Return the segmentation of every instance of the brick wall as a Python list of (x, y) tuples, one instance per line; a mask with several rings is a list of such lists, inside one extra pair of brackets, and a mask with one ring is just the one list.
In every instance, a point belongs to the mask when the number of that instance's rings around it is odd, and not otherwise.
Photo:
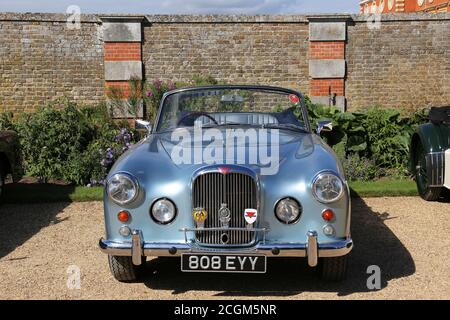
[[(450, 22), (448, 14), (440, 14), (440, 18), (446, 16), (447, 20), (438, 19), (415, 21), (411, 21), (412, 14), (400, 14), (396, 17), (392, 15), (383, 18), (381, 29), (368, 30), (364, 21), (356, 21), (355, 25), (348, 28), (346, 95), (349, 109), (355, 109), (373, 105), (379, 105), (389, 107), (404, 107), (410, 109), (415, 109), (424, 106), (450, 104)], [(400, 15), (405, 20), (398, 20)]]
[(56, 97), (65, 96), (82, 103), (96, 103), (103, 100), (104, 95), (103, 74), (103, 47), (101, 25), (95, 16), (83, 16), (81, 30), (69, 30), (66, 26), (66, 17), (62, 15), (36, 14), (0, 14), (0, 111), (8, 110), (18, 113), (30, 111)]
[(272, 84), (291, 87), (307, 92), (309, 91), (308, 59), (308, 25), (304, 19), (298, 23), (276, 23), (272, 22), (258, 23), (253, 22), (239, 23), (205, 23), (200, 21), (196, 23), (182, 22), (173, 22), (160, 19), (144, 28), (143, 60), (145, 67), (145, 77), (151, 79), (158, 78), (180, 80), (184, 81), (191, 80), (194, 75), (201, 74), (210, 75), (222, 81), (239, 84)]
[(345, 59), (345, 41), (335, 42), (331, 42), (319, 41), (317, 42), (310, 42), (309, 50), (310, 52), (310, 59)]
[[(228, 83), (271, 84), (294, 88), (327, 102), (330, 89), (351, 110), (374, 105), (415, 109), (430, 105), (450, 104), (450, 14), (383, 14), (380, 29), (369, 28), (361, 15), (342, 15), (311, 17), (295, 16), (138, 16), (104, 17), (100, 15), (83, 15), (81, 29), (70, 30), (66, 25), (66, 14), (16, 14), (0, 13), (0, 111), (10, 110), (16, 113), (33, 110), (50, 99), (64, 95), (78, 102), (90, 104), (104, 102), (106, 87), (113, 86), (127, 89), (126, 75), (137, 74), (148, 80), (159, 78), (166, 80), (187, 81), (197, 74), (209, 75)], [(323, 41), (320, 32), (312, 37), (310, 28), (313, 20), (316, 24), (337, 19), (345, 24), (344, 40), (337, 34)], [(121, 34), (114, 30), (121, 30), (121, 22), (128, 25), (130, 32)], [(328, 63), (336, 70), (322, 70)], [(104, 31), (109, 22), (112, 32)]]
[(141, 43), (131, 42), (106, 42), (104, 46), (105, 56), (105, 61), (125, 61), (136, 60), (141, 61)]

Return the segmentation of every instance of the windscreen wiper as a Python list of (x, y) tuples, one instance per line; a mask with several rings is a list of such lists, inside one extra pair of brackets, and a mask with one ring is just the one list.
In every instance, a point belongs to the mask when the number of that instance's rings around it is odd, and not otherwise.
[(228, 122), (227, 123), (223, 123), (215, 124), (213, 123), (201, 126), (203, 128), (213, 128), (218, 127), (235, 126), (255, 126), (251, 124), (242, 123)]
[(279, 129), (290, 130), (299, 132), (303, 132), (307, 133), (308, 131), (305, 129), (294, 124), (287, 123), (283, 124), (280, 124), (270, 123), (268, 124), (264, 124), (262, 127), (266, 129)]

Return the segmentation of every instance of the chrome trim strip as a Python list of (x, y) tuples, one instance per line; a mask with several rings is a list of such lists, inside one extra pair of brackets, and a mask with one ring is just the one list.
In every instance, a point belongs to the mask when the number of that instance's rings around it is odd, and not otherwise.
[[(307, 257), (307, 243), (294, 244), (280, 243), (259, 243), (255, 246), (250, 248), (228, 248), (224, 249), (199, 247), (194, 244), (180, 243), (143, 243), (143, 256), (155, 256), (178, 257), (183, 253), (190, 252), (216, 252), (224, 254), (261, 254), (270, 257)], [(353, 249), (353, 242), (351, 238), (345, 239), (334, 242), (322, 244), (317, 244), (318, 257), (334, 257), (346, 255)], [(132, 256), (132, 245), (130, 241), (120, 242), (102, 239), (100, 239), (99, 244), (100, 250), (107, 254), (119, 256)]]
[(347, 193), (348, 204), (346, 220), (345, 235), (348, 238), (352, 237), (351, 236), (351, 194), (349, 185), (347, 181), (345, 181), (345, 185)]
[(450, 189), (450, 149), (447, 149), (445, 152), (444, 163), (445, 161), (444, 168), (444, 187)]
[(444, 180), (445, 152), (444, 151), (440, 152), (433, 152), (426, 154), (426, 163), (429, 185), (431, 187), (442, 187), (444, 184)]

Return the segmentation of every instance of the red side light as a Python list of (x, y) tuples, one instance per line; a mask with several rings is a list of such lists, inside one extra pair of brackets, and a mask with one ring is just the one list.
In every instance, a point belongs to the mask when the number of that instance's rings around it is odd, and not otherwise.
[(322, 218), (326, 221), (332, 221), (334, 218), (334, 213), (331, 209), (327, 209), (322, 212)]
[(120, 211), (117, 216), (119, 221), (123, 222), (127, 222), (129, 220), (130, 216), (130, 214), (126, 211)]

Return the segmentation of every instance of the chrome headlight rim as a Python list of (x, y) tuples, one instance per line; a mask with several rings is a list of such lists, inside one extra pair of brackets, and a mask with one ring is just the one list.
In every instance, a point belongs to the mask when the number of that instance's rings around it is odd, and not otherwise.
[[(298, 223), (301, 217), (303, 212), (303, 208), (300, 202), (295, 198), (291, 196), (285, 196), (287, 197), (283, 197), (276, 201), (274, 207), (274, 214), (277, 220), (281, 223), (286, 226), (294, 225)], [(283, 221), (285, 220), (280, 219), (277, 213), (277, 208), (281, 201), (285, 201), (283, 200), (293, 200), (296, 204), (298, 206), (299, 212), (298, 216), (293, 220), (289, 222)]]
[[(136, 177), (135, 177), (131, 174), (127, 172), (116, 172), (107, 180), (106, 185), (106, 192), (109, 198), (110, 199), (115, 203), (122, 206), (126, 205), (131, 203), (137, 199), (140, 193), (140, 186), (138, 181)], [(121, 175), (124, 176), (132, 182), (136, 190), (135, 194), (131, 199), (124, 201), (120, 201), (116, 199), (113, 198), (109, 191), (109, 185), (112, 179), (117, 175)]]
[[(176, 219), (178, 215), (178, 209), (174, 201), (173, 202), (170, 198), (164, 197), (160, 197), (162, 198), (158, 198), (153, 201), (150, 207), (149, 214), (152, 220), (156, 223), (160, 225), (165, 226), (172, 224)], [(155, 217), (153, 214), (153, 209), (157, 202), (164, 200), (168, 201), (173, 205), (174, 209), (174, 213), (172, 219), (166, 222), (163, 222), (155, 218)]]
[[(312, 181), (311, 187), (312, 193), (315, 199), (319, 202), (325, 204), (333, 203), (338, 201), (343, 197), (345, 188), (345, 184), (343, 180), (337, 173), (333, 171), (326, 170), (320, 172), (316, 174)], [(317, 181), (325, 175), (331, 175), (337, 178), (341, 185), (341, 189), (339, 194), (334, 198), (330, 200), (322, 199), (316, 194), (315, 189), (315, 185)]]

